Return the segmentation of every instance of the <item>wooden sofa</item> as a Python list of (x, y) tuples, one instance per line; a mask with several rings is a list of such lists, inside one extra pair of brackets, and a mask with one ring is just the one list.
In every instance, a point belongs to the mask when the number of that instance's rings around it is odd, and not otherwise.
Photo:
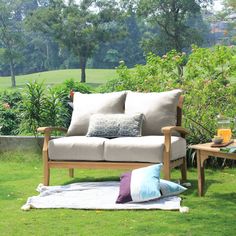
[[(171, 169), (179, 166), (181, 171), (182, 181), (186, 180), (187, 176), (186, 159), (186, 146), (185, 135), (189, 132), (181, 126), (183, 102), (184, 98), (178, 90), (172, 90), (175, 92), (150, 93), (150, 96), (141, 93), (125, 92), (124, 98), (121, 99), (124, 104), (122, 105), (123, 112), (126, 113), (126, 107), (132, 106), (132, 99), (134, 99), (136, 108), (134, 109), (141, 109), (139, 112), (146, 112), (146, 119), (143, 124), (144, 128), (148, 121), (149, 116), (146, 108), (149, 106), (148, 100), (156, 97), (159, 104), (158, 96), (161, 96), (164, 108), (171, 105), (173, 111), (173, 105), (175, 111), (172, 115), (174, 114), (176, 118), (173, 125), (173, 121), (169, 122), (164, 116), (161, 122), (167, 122), (165, 126), (161, 127), (161, 134), (152, 134), (152, 126), (149, 128), (148, 133), (142, 136), (148, 137), (152, 140), (159, 139), (163, 140), (159, 146), (155, 146), (155, 143), (147, 144), (140, 152), (139, 149), (142, 144), (141, 137), (118, 137), (114, 139), (104, 139), (103, 141), (102, 148), (106, 149), (106, 143), (114, 142), (118, 139), (125, 142), (126, 139), (134, 142), (132, 143), (140, 142), (137, 147), (137, 152), (135, 152), (135, 147), (127, 148), (127, 144), (124, 144), (124, 148), (116, 150), (116, 154), (119, 150), (122, 154), (122, 160), (112, 155), (109, 160), (98, 159), (94, 158), (99, 151), (94, 150), (93, 154), (88, 154), (88, 160), (86, 160), (87, 156), (78, 157), (80, 152), (80, 146), (76, 147), (77, 148), (71, 155), (67, 155), (77, 144), (70, 145), (64, 153), (64, 148), (57, 145), (64, 145), (63, 141), (67, 143), (69, 139), (74, 140), (78, 137), (78, 140), (92, 141), (92, 137), (86, 137), (85, 133), (88, 129), (79, 134), (73, 133), (80, 126), (76, 126), (80, 120), (75, 116), (80, 112), (81, 108), (77, 103), (88, 101), (88, 105), (84, 104), (84, 110), (87, 110), (86, 105), (91, 115), (92, 113), (113, 113), (113, 109), (118, 104), (109, 103), (107, 97), (111, 96), (116, 96), (116, 93), (96, 95), (99, 97), (107, 96), (104, 100), (110, 106), (108, 110), (100, 109), (99, 99), (98, 99), (90, 94), (83, 95), (79, 93), (76, 95), (74, 101), (74, 107), (71, 124), (69, 130), (61, 127), (40, 127), (36, 130), (41, 133), (44, 133), (44, 142), (42, 154), (43, 158), (44, 174), (44, 185), (49, 185), (51, 168), (69, 168), (69, 177), (74, 177), (74, 168), (128, 169), (132, 169), (142, 167), (161, 162), (163, 163), (164, 178), (169, 180), (171, 176)], [(51, 133), (54, 131), (61, 131), (68, 134), (64, 137), (56, 140), (51, 138)], [(148, 153), (155, 154), (156, 150), (161, 150), (161, 157), (159, 157), (153, 161), (153, 156), (148, 159)], [(138, 102), (139, 97), (147, 99), (146, 103), (142, 106), (142, 102)], [(87, 145), (88, 152), (90, 152), (94, 147)], [(175, 151), (177, 141), (179, 141), (177, 151)], [(172, 99), (165, 99), (165, 96), (170, 96)], [(177, 102), (176, 103), (170, 104), (169, 100)], [(129, 161), (130, 155), (133, 156), (132, 161)], [(126, 104), (126, 101), (129, 99), (130, 104)], [(96, 109), (97, 102), (99, 105), (99, 109)], [(122, 112), (122, 111), (115, 111), (114, 114)], [(102, 151), (101, 150), (102, 155), (108, 150)], [(176, 156), (176, 152), (182, 153)], [(85, 150), (81, 148), (81, 153)], [(93, 98), (91, 102), (89, 98)], [(83, 118), (80, 122), (84, 122)], [(135, 159), (137, 154), (137, 162)], [(110, 149), (112, 153), (112, 146)], [(155, 106), (155, 103), (151, 105)], [(182, 151), (178, 151), (180, 148)], [(145, 108), (142, 110), (141, 107)], [(76, 127), (76, 129), (71, 129)]]

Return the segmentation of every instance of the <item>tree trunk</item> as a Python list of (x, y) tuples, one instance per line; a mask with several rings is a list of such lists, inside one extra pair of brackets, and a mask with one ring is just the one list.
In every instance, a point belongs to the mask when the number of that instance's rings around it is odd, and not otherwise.
[(46, 43), (46, 65), (44, 65), (46, 70), (48, 71), (50, 66), (48, 65), (50, 64), (49, 61), (49, 44), (47, 40)]
[(80, 61), (81, 75), (81, 81), (79, 82), (84, 83), (86, 82), (86, 71), (85, 73), (87, 58), (82, 56), (80, 57)]
[(16, 82), (15, 78), (14, 65), (12, 58), (10, 60), (10, 65), (11, 79), (12, 87), (16, 87)]
[(183, 65), (180, 65), (179, 64), (178, 69), (179, 83), (181, 83), (182, 85), (183, 73)]

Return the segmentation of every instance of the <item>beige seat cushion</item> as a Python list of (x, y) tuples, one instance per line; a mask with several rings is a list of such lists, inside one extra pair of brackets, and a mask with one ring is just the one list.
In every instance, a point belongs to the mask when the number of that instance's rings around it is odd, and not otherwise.
[(126, 93), (125, 91), (121, 92), (117, 92), (100, 94), (82, 94), (78, 92), (74, 93), (73, 110), (71, 122), (67, 134), (69, 136), (86, 135), (88, 128), (90, 116), (97, 113), (105, 114), (109, 114), (124, 113), (124, 105)]
[(106, 139), (104, 138), (93, 137), (77, 136), (73, 136), (69, 137), (64, 137), (56, 139), (54, 139), (49, 141), (49, 159), (52, 160), (81, 160), (96, 161), (100, 161), (104, 160), (103, 155), (104, 157), (104, 143)]
[(161, 128), (165, 126), (169, 126), (176, 125), (177, 106), (180, 94), (181, 94), (181, 90), (178, 89), (166, 92), (154, 93), (148, 93), (128, 92), (126, 97), (125, 106), (125, 114), (136, 113), (140, 113), (144, 114), (143, 130), (142, 135), (161, 135)]
[[(164, 137), (164, 136), (144, 136), (140, 137), (125, 137), (105, 140), (105, 148), (104, 159), (107, 161), (116, 161), (139, 162), (145, 162), (158, 163), (163, 162)], [(171, 141), (172, 145), (171, 160), (177, 159), (186, 155), (186, 140), (180, 137), (176, 137), (172, 136)]]

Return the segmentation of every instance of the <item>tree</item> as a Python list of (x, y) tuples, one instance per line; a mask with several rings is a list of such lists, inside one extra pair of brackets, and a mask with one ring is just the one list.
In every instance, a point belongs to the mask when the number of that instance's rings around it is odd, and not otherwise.
[(17, 59), (19, 56), (19, 48), (22, 42), (21, 39), (21, 27), (19, 21), (17, 21), (17, 10), (16, 6), (12, 0), (11, 1), (7, 0), (1, 0), (0, 5), (0, 41), (1, 53), (1, 57), (5, 62), (9, 64), (10, 68), (11, 78), (12, 87), (16, 87), (15, 72), (15, 63)]
[(113, 68), (119, 65), (119, 61), (125, 61), (125, 64), (129, 67), (133, 67), (137, 64), (141, 64), (145, 63), (145, 59), (143, 51), (140, 45), (140, 43), (142, 36), (142, 32), (146, 30), (145, 26), (141, 20), (137, 18), (137, 15), (133, 6), (129, 5), (124, 11), (126, 12), (124, 23), (124, 27), (125, 27), (127, 31), (126, 35), (122, 39), (115, 42), (100, 43), (99, 48), (94, 55), (93, 60), (93, 65), (97, 68)]
[(235, 0), (226, 0), (222, 3), (224, 4), (226, 9), (225, 11), (227, 12), (226, 16), (226, 20), (228, 23), (228, 30), (227, 35), (230, 40), (230, 43), (235, 45), (236, 43), (236, 22), (235, 18), (236, 12), (236, 4)]
[(235, 0), (224, 0), (223, 3), (226, 7), (230, 8), (235, 11), (236, 9), (236, 4)]
[(37, 0), (1, 0), (0, 3), (0, 53), (1, 61), (3, 61), (2, 67), (6, 68), (6, 64), (8, 64), (10, 68), (11, 79), (12, 87), (16, 87), (16, 81), (15, 77), (17, 65), (21, 64), (23, 60), (23, 55), (24, 41), (25, 41), (24, 37), (23, 20), (27, 14), (29, 12), (38, 7)]
[(191, 47), (189, 46), (194, 43), (198, 44), (201, 39), (198, 28), (193, 21), (194, 18), (199, 20), (201, 7), (202, 4), (207, 4), (211, 1), (181, 0), (140, 0), (138, 6), (138, 11), (139, 15), (143, 16), (154, 26), (158, 26), (159, 31), (157, 36), (153, 37), (145, 43), (150, 43), (154, 48), (156, 44), (156, 46), (167, 51), (171, 49), (176, 49), (179, 53), (185, 48)]
[(42, 7), (36, 11), (34, 11), (27, 21), (27, 24), (31, 26), (32, 29), (41, 31), (52, 36), (59, 42), (61, 46), (65, 47), (79, 57), (81, 72), (81, 82), (86, 82), (86, 77), (85, 70), (87, 61), (94, 53), (101, 41), (104, 42), (117, 39), (123, 34), (119, 33), (122, 32), (121, 27), (117, 27), (117, 19), (121, 17), (120, 10), (115, 0), (82, 0), (78, 3), (76, 3), (72, 0), (66, 5), (63, 0), (49, 0), (48, 5)]

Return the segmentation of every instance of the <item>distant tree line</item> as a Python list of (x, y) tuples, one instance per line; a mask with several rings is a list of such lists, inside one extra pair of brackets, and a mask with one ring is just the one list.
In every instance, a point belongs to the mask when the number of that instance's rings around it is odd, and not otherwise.
[(119, 61), (124, 60), (127, 66), (132, 67), (136, 64), (145, 64), (145, 57), (150, 51), (160, 56), (173, 49), (179, 52), (188, 52), (192, 44), (209, 46), (209, 24), (202, 19), (201, 9), (212, 2), (209, 0), (84, 0), (78, 1), (70, 0), (66, 1), (60, 0), (0, 0), (0, 76), (11, 75), (12, 86), (16, 86), (15, 75), (58, 69), (81, 68), (81, 83), (86, 81), (85, 68), (113, 68), (119, 65)]

